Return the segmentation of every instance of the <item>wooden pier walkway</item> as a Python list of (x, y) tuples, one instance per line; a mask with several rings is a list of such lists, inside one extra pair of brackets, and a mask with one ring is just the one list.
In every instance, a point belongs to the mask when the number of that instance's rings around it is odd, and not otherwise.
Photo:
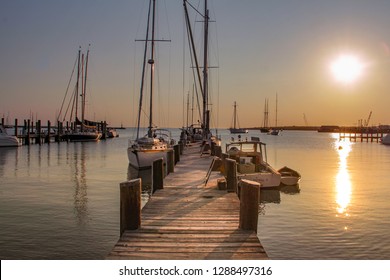
[(142, 210), (142, 220), (141, 227), (136, 230), (126, 230), (106, 259), (179, 259), (183, 260), (216, 259), (267, 259), (268, 257), (255, 232), (239, 229), (239, 213), (240, 203), (236, 193), (217, 189), (217, 179), (222, 177), (214, 172), (205, 187), (204, 180), (212, 160), (210, 156), (200, 156), (200, 146), (192, 146), (185, 149), (180, 161), (175, 167), (174, 173), (170, 173), (164, 180), (164, 189), (156, 191)]

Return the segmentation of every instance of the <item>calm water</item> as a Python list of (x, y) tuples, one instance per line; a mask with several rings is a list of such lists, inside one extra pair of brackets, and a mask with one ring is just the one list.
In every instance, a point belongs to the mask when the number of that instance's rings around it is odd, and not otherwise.
[[(302, 177), (299, 189), (261, 191), (262, 200), (258, 234), (271, 259), (390, 259), (390, 240), (387, 235), (390, 230), (390, 177), (387, 173), (390, 168), (390, 148), (377, 143), (339, 143), (333, 135), (314, 132), (300, 132), (284, 131), (281, 136), (261, 135), (261, 139), (268, 144), (268, 160), (276, 169), (286, 165), (300, 171)], [(130, 130), (119, 130), (120, 137), (96, 143), (70, 143), (24, 146), (18, 149), (0, 149), (0, 259), (104, 259), (119, 238), (119, 183), (134, 175), (134, 170), (129, 169), (126, 151)], [(227, 131), (222, 131), (224, 140), (231, 139)], [(260, 133), (251, 132), (248, 136), (259, 136)]]

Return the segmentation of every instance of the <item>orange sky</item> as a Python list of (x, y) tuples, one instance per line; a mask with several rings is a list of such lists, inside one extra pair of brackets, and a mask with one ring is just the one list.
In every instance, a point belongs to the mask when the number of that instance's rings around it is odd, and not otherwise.
[[(390, 49), (390, 1), (324, 1), (317, 3), (310, 1), (258, 1), (208, 0), (212, 19), (210, 41), (211, 66), (219, 66), (210, 70), (213, 114), (212, 126), (229, 127), (232, 121), (233, 102), (237, 100), (240, 126), (262, 126), (264, 101), (268, 97), (271, 124), (275, 123), (275, 97), (278, 93), (278, 125), (304, 125), (304, 114), (309, 125), (335, 124), (344, 125), (357, 125), (359, 119), (366, 119), (372, 110), (371, 124), (390, 124), (390, 118), (387, 104), (390, 91)], [(147, 1), (99, 1), (92, 3), (86, 0), (58, 3), (38, 0), (34, 1), (0, 1), (0, 41), (0, 115), (8, 118), (28, 118), (31, 112), (41, 120), (54, 119), (60, 108), (79, 45), (85, 50), (91, 43), (91, 52), (88, 81), (90, 98), (88, 108), (90, 118), (105, 120), (114, 125), (134, 126), (138, 102), (142, 53), (143, 44), (134, 40), (144, 38)], [(156, 125), (178, 127), (183, 125), (183, 100), (192, 87), (187, 57), (183, 67), (183, 33), (183, 14), (181, 1), (158, 0), (158, 38), (171, 39), (171, 43), (159, 43), (156, 61), (158, 65), (156, 86), (160, 93), (155, 101), (159, 104)], [(358, 57), (364, 66), (362, 74), (355, 82), (348, 84), (339, 83), (331, 74), (330, 65), (340, 54), (352, 54)], [(201, 25), (196, 23), (196, 34), (201, 30)], [(195, 7), (199, 1), (191, 1)], [(202, 45), (201, 40), (197, 38), (197, 44)]]

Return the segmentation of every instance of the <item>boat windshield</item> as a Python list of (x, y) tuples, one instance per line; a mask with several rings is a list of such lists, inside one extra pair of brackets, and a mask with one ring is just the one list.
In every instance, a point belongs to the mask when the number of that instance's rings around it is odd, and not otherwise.
[(243, 154), (260, 154), (260, 157), (265, 161), (267, 161), (266, 144), (262, 142), (254, 141), (246, 141), (240, 142), (234, 142), (226, 144), (226, 153), (230, 154), (234, 153), (235, 155), (236, 153)]

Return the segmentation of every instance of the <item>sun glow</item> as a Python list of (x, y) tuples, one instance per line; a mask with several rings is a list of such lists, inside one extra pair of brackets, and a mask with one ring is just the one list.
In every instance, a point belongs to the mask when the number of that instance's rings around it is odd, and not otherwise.
[(350, 83), (354, 82), (361, 76), (363, 69), (363, 65), (359, 59), (356, 56), (347, 54), (349, 55), (342, 55), (332, 62), (330, 67), (333, 74), (336, 79), (341, 82), (349, 84)]

